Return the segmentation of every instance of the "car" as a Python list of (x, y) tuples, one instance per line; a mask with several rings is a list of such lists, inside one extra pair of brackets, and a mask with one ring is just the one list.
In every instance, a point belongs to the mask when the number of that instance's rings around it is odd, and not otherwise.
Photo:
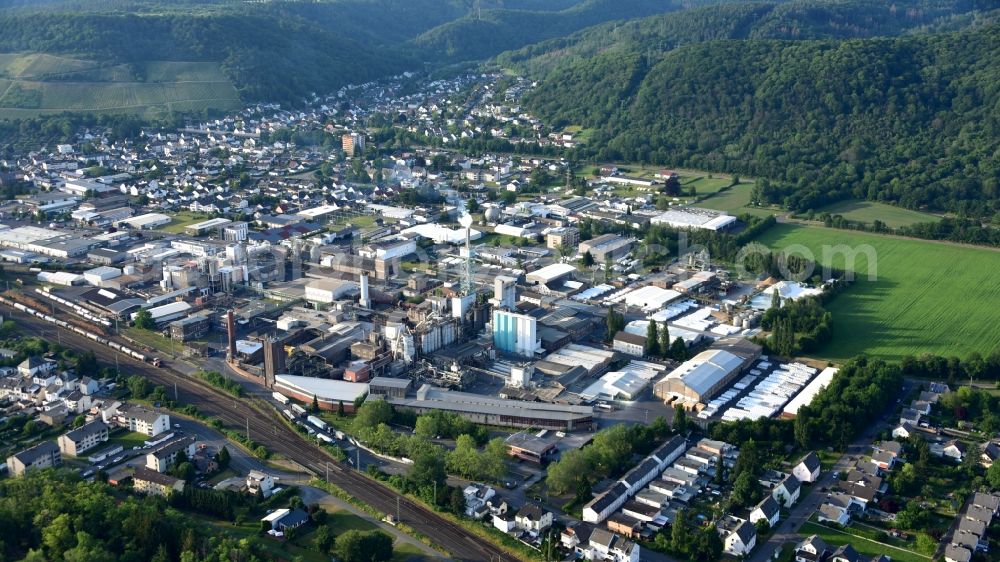
[(175, 423), (174, 425), (173, 423), (173, 427), (177, 429), (179, 429), (181, 427), (179, 423)]

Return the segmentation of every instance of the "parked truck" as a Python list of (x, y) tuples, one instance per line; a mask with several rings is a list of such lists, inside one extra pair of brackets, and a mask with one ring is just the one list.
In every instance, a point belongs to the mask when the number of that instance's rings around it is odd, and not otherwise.
[(323, 431), (328, 431), (329, 427), (327, 423), (317, 417), (311, 415), (307, 417), (307, 421), (317, 428)]

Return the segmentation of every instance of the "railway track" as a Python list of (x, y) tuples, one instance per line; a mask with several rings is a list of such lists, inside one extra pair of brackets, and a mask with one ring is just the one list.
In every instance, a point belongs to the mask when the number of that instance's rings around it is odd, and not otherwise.
[(154, 367), (56, 325), (7, 307), (8, 317), (15, 320), (24, 332), (52, 340), (56, 334), (66, 347), (90, 350), (103, 364), (118, 364), (120, 369), (127, 374), (141, 374), (154, 384), (166, 387), (169, 395), (175, 388), (178, 403), (195, 405), (201, 413), (220, 419), (227, 428), (243, 432), (249, 429), (250, 438), (278, 454), (301, 465), (318, 477), (328, 477), (330, 483), (340, 487), (359, 500), (384, 513), (396, 514), (398, 508), (401, 522), (429, 537), (455, 560), (484, 561), (495, 559), (518, 560), (514, 556), (497, 548), (480, 537), (407, 498), (399, 496), (394, 490), (361, 474), (348, 465), (340, 462), (284, 424), (277, 411), (262, 412), (202, 381), (165, 367)]

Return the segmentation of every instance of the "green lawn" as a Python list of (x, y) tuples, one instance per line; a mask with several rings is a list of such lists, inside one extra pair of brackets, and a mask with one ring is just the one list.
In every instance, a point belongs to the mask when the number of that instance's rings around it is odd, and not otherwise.
[(830, 545), (835, 547), (850, 543), (859, 553), (870, 556), (885, 554), (890, 556), (894, 562), (926, 562), (932, 558), (914, 552), (864, 538), (811, 522), (807, 522), (800, 528), (799, 533), (806, 536), (814, 534), (818, 535)]
[(189, 211), (181, 211), (172, 215), (172, 222), (162, 227), (157, 229), (165, 232), (177, 234), (184, 232), (185, 227), (207, 220), (211, 218), (208, 214)]
[[(986, 356), (1000, 345), (1000, 331), (995, 328), (996, 311), (1000, 309), (1000, 284), (996, 283), (995, 272), (1000, 270), (1000, 252), (989, 249), (981, 249), (811, 226), (777, 225), (763, 234), (758, 241), (774, 249), (800, 245), (812, 252), (819, 262), (838, 268), (845, 268), (845, 254), (831, 251), (835, 245), (845, 245), (859, 253), (851, 268), (858, 273), (855, 284), (828, 305), (833, 315), (833, 339), (817, 356), (841, 361), (864, 351), (872, 356), (893, 360), (909, 354), (932, 353), (948, 356), (966, 356), (975, 350)], [(865, 251), (875, 252), (872, 270), (877, 274), (876, 280), (868, 280), (869, 264)], [(829, 255), (823, 256), (825, 246)]]
[(702, 196), (716, 193), (731, 184), (731, 178), (726, 177), (722, 178), (718, 177), (699, 176), (689, 177), (681, 176), (681, 183), (683, 187), (683, 192), (687, 193), (692, 186), (696, 191), (696, 195)]
[[(136, 446), (141, 446), (147, 440), (152, 439), (152, 438), (144, 434), (136, 432), (129, 432), (114, 436), (109, 439), (109, 442), (115, 444), (121, 444), (125, 450), (129, 450)], [(102, 449), (98, 449), (99, 452)]]
[(741, 184), (700, 201), (696, 206), (698, 207), (721, 211), (737, 216), (745, 213), (765, 217), (776, 213), (773, 209), (749, 206), (751, 194), (753, 187), (753, 183), (741, 183)]
[[(263, 536), (260, 541), (266, 551), (276, 560), (287, 560), (294, 556), (300, 557), (303, 562), (328, 562), (330, 557), (320, 552), (314, 545), (316, 527), (310, 524), (288, 542), (282, 542)], [(335, 536), (350, 530), (367, 531), (377, 529), (377, 526), (354, 514), (344, 510), (337, 509), (328, 514), (328, 524)], [(259, 535), (260, 526), (256, 519), (241, 525), (208, 519), (200, 516), (195, 516), (215, 528), (216, 532), (240, 538)], [(393, 562), (420, 562), (427, 559), (422, 550), (414, 545), (397, 541), (394, 545)]]
[(180, 342), (176, 342), (164, 336), (158, 332), (131, 327), (122, 330), (123, 334), (136, 341), (155, 350), (166, 353), (180, 352), (184, 346)]
[(841, 215), (848, 220), (870, 224), (877, 220), (881, 221), (891, 228), (910, 225), (923, 222), (939, 222), (940, 217), (887, 204), (875, 202), (853, 200), (851, 201), (842, 201), (819, 209), (819, 213), (825, 212), (834, 215)]

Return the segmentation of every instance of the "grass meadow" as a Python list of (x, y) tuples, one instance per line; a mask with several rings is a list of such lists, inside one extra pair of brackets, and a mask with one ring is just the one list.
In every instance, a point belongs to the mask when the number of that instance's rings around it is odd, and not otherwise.
[(938, 222), (941, 218), (934, 215), (877, 202), (854, 200), (837, 202), (822, 208), (818, 212), (826, 212), (832, 215), (842, 215), (845, 219), (870, 224), (879, 219), (888, 226), (894, 228), (925, 222)]
[(968, 247), (817, 227), (781, 224), (765, 232), (758, 241), (772, 248), (787, 248), (793, 245), (809, 248), (819, 261), (837, 268), (846, 268), (844, 254), (834, 254), (823, 260), (822, 247), (844, 244), (857, 250), (867, 246), (874, 250), (876, 280), (869, 280), (867, 275), (872, 267), (864, 253), (859, 253), (851, 269), (858, 274), (855, 284), (827, 306), (834, 316), (834, 339), (817, 355), (834, 360), (842, 360), (862, 352), (885, 359), (897, 360), (903, 356), (925, 353), (964, 357), (975, 351), (985, 355), (1000, 347), (1000, 332), (997, 328), (997, 312), (1000, 308), (1000, 286), (995, 277), (1000, 268), (1000, 252), (992, 249)]
[(81, 111), (107, 113), (133, 113), (153, 117), (176, 111), (182, 112), (209, 109), (227, 110), (238, 108), (240, 104), (238, 92), (216, 63), (172, 61), (150, 61), (131, 64), (107, 64), (96, 61), (41, 54), (0, 54), (0, 117), (21, 118), (67, 111)]

